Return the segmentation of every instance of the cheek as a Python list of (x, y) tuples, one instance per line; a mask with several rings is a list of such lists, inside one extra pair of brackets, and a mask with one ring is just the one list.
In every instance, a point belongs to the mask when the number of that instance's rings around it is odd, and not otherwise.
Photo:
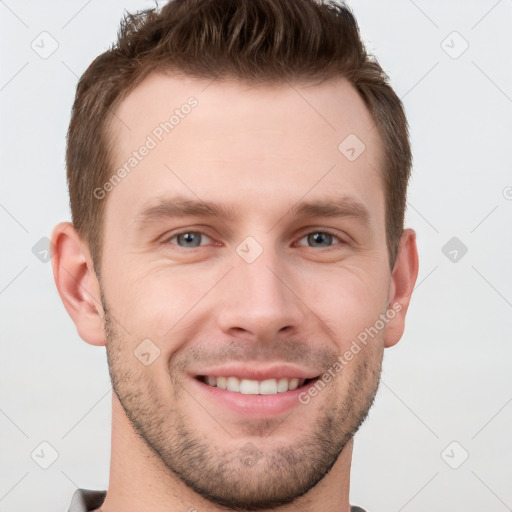
[(139, 336), (148, 337), (168, 342), (168, 337), (180, 330), (187, 324), (195, 309), (212, 288), (218, 279), (217, 275), (213, 272), (198, 269), (191, 272), (179, 267), (171, 267), (167, 264), (159, 267), (153, 265), (144, 270), (143, 275), (134, 268), (126, 271), (126, 275), (134, 276), (131, 281), (127, 281), (122, 284), (118, 293), (119, 304), (123, 305), (122, 315), (128, 324)]
[[(376, 273), (370, 272), (362, 272), (358, 269), (343, 268), (334, 270), (330, 268), (325, 276), (317, 274), (307, 281), (314, 284), (309, 285), (310, 294), (304, 296), (308, 298), (305, 302), (323, 322), (333, 330), (340, 349), (347, 345), (361, 333), (375, 324), (380, 314), (385, 312), (387, 293), (383, 278), (379, 280)], [(303, 280), (307, 278), (303, 274)]]

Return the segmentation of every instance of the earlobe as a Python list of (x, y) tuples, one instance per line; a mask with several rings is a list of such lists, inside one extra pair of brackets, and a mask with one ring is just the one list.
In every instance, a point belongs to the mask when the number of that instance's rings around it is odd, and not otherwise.
[(71, 317), (81, 338), (89, 344), (101, 346), (106, 343), (102, 320), (104, 312), (101, 303), (99, 284), (92, 264), (92, 260), (87, 246), (80, 237), (71, 223), (65, 222), (57, 225), (54, 229), (52, 235), (52, 264), (55, 283), (64, 306)]
[(402, 337), (405, 327), (405, 318), (411, 297), (417, 278), (419, 266), (415, 231), (411, 229), (405, 229), (402, 235), (395, 264), (392, 273), (389, 294), (389, 303), (388, 310), (394, 310), (395, 314), (389, 322), (386, 328), (384, 339), (384, 346), (387, 348), (396, 344)]

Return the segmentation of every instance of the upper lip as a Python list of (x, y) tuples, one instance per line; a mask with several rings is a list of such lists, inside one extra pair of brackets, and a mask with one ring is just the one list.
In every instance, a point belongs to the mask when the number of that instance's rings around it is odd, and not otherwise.
[(203, 369), (197, 372), (191, 373), (193, 377), (205, 376), (218, 377), (236, 377), (240, 379), (256, 380), (261, 381), (276, 378), (274, 379), (286, 378), (311, 379), (316, 377), (322, 372), (304, 368), (294, 365), (280, 363), (268, 364), (267, 365), (247, 364), (242, 365), (233, 363), (220, 366), (215, 366)]

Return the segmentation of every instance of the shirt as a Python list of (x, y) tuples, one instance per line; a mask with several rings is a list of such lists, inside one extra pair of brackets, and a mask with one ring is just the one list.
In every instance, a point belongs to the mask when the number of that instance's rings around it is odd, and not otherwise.
[[(107, 491), (98, 491), (83, 489), (77, 489), (74, 494), (68, 512), (88, 512), (96, 509), (100, 507), (105, 499)], [(365, 510), (356, 506), (351, 506), (351, 512), (365, 512)]]

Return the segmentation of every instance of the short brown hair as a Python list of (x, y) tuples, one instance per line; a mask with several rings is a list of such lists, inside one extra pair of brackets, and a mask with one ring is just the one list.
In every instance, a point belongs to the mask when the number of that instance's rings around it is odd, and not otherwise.
[(152, 71), (173, 71), (196, 78), (233, 79), (246, 84), (299, 83), (315, 83), (338, 77), (345, 77), (359, 93), (374, 119), (384, 147), (384, 167), (381, 171), (385, 185), (386, 207), (386, 235), (390, 267), (394, 265), (403, 228), (407, 188), (412, 161), (407, 122), (402, 103), (389, 84), (388, 78), (374, 57), (368, 54), (361, 40), (357, 23), (349, 8), (333, 1), (303, 0), (172, 0), (163, 7), (125, 14), (120, 26), (116, 43), (92, 62), (78, 82), (67, 138), (66, 163), (73, 225), (90, 248), (96, 272), (101, 268), (102, 231), (105, 202), (96, 198), (92, 191), (102, 185), (112, 173), (112, 145), (108, 129), (116, 107)]

